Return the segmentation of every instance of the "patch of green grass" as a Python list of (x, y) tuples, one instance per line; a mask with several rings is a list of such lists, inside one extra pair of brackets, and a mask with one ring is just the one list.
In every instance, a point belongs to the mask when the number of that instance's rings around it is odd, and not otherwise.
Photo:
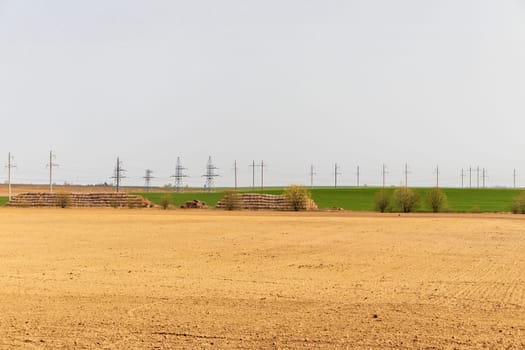
[[(506, 189), (469, 189), (446, 188), (442, 189), (447, 196), (447, 209), (454, 212), (509, 212), (514, 198), (521, 192), (520, 190)], [(349, 210), (353, 210), (360, 211), (364, 210), (371, 211), (375, 209), (375, 193), (382, 189), (378, 188), (344, 188), (342, 189), (315, 189), (311, 191), (314, 200), (320, 208), (340, 207)], [(419, 194), (420, 200), (420, 207), (418, 211), (425, 212), (431, 211), (426, 202), (426, 194), (429, 188), (416, 188), (415, 191)], [(393, 194), (394, 187), (385, 189)]]
[[(448, 210), (454, 212), (509, 212), (514, 198), (523, 190), (505, 189), (474, 189), (442, 188), (448, 199)], [(354, 211), (375, 211), (375, 194), (382, 188), (370, 187), (361, 187), (359, 188), (315, 188), (310, 190), (313, 199), (320, 209), (341, 208)], [(206, 202), (212, 208), (223, 196), (222, 189), (218, 189), (217, 192), (194, 192), (172, 193), (173, 203), (178, 206), (188, 201), (196, 199)], [(427, 188), (414, 188), (420, 197), (420, 212), (431, 212), (430, 208), (425, 203)], [(238, 192), (252, 193), (282, 194), (285, 188), (269, 188), (262, 191), (257, 190), (253, 191), (249, 188), (241, 188)], [(137, 193), (158, 204), (163, 193)], [(393, 192), (396, 188), (386, 188), (387, 191)]]
[(4, 206), (6, 205), (8, 201), (8, 197), (0, 197), (0, 206)]
[(480, 212), (510, 212), (513, 199), (523, 190), (505, 189), (443, 189), (448, 198), (448, 205), (451, 210), (458, 212), (464, 212), (477, 211), (474, 209), (479, 208)]

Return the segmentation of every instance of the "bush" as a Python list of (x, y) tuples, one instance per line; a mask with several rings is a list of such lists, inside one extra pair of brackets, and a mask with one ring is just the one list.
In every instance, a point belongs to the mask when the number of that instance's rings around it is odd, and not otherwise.
[(121, 207), (121, 200), (118, 198), (111, 198), (109, 203), (112, 208), (117, 208)]
[(172, 199), (170, 195), (170, 194), (165, 193), (160, 199), (160, 203), (161, 207), (165, 210), (168, 209), (172, 202)]
[(523, 192), (514, 198), (511, 209), (514, 214), (525, 214), (525, 192)]
[(416, 210), (419, 204), (419, 197), (417, 193), (413, 190), (409, 188), (403, 187), (395, 190), (393, 195), (394, 201), (399, 211), (406, 213), (412, 212)]
[(224, 209), (229, 210), (238, 210), (242, 209), (242, 206), (241, 199), (237, 191), (224, 191), (224, 196), (222, 200), (223, 206), (224, 204)]
[(311, 199), (311, 196), (308, 190), (304, 186), (296, 185), (292, 185), (284, 190), (284, 194), (291, 209), (295, 211), (305, 210), (309, 209), (309, 203)]
[(66, 193), (60, 193), (56, 195), (56, 205), (62, 208), (66, 208), (70, 206), (71, 206), (72, 199), (71, 201), (71, 195)]
[(446, 194), (440, 189), (436, 187), (429, 190), (426, 195), (427, 203), (430, 208), (435, 213), (442, 211), (446, 206), (447, 200)]
[(389, 208), (390, 206), (391, 196), (389, 192), (390, 191), (382, 190), (375, 194), (375, 204), (376, 210), (382, 213), (386, 212)]
[(472, 207), (469, 211), (470, 213), (474, 213), (478, 214), (481, 213), (481, 210), (479, 206), (476, 206)]

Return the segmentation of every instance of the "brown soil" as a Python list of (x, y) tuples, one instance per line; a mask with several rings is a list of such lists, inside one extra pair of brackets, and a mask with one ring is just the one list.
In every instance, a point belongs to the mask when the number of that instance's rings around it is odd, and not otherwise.
[(525, 348), (525, 221), (518, 216), (500, 215), (443, 216), (318, 213), (253, 213), (246, 212), (89, 209), (31, 209), (1, 208), (0, 216), (0, 348), (93, 348), (116, 349), (229, 348), (361, 348), (366, 349), (415, 348), (419, 349), (488, 348)]

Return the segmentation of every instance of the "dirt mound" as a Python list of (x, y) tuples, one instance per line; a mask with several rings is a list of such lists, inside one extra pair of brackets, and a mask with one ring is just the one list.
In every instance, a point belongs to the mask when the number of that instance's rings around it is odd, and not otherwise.
[(17, 207), (54, 207), (61, 206), (61, 202), (66, 204), (62, 206), (79, 207), (120, 207), (147, 208), (154, 207), (153, 203), (139, 196), (125, 193), (118, 193), (113, 192), (109, 193), (22, 193), (13, 198), (7, 205)]
[(197, 200), (193, 200), (191, 201), (187, 201), (185, 204), (181, 205), (181, 208), (186, 209), (207, 209), (208, 207), (208, 205), (204, 202)]
[[(255, 210), (277, 210), (288, 211), (293, 209), (285, 195), (256, 194), (252, 193), (241, 193), (237, 195), (240, 206), (240, 209)], [(307, 210), (314, 210), (318, 209), (317, 205), (311, 198), (307, 204)], [(222, 200), (217, 203), (216, 208), (222, 209), (226, 209), (226, 204), (224, 200)]]

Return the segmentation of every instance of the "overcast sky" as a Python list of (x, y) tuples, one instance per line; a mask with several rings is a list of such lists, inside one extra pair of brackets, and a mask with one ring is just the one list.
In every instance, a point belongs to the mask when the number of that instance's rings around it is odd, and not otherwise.
[(487, 167), (487, 186), (512, 185), (513, 168), (518, 170), (518, 185), (525, 186), (525, 0), (371, 0), (160, 1), (108, 0), (73, 1), (67, 0), (0, 0), (0, 175), (3, 182), (8, 151), (14, 154), (18, 167), (14, 173), (15, 182), (45, 183), (48, 151), (55, 150), (60, 167), (56, 171), (56, 182), (92, 183), (110, 181), (116, 157), (120, 156), (128, 173), (127, 184), (140, 184), (146, 168), (154, 169), (158, 186), (169, 182), (178, 155), (188, 169), (188, 185), (201, 187), (208, 155), (219, 169), (218, 185), (233, 185), (233, 161), (239, 163), (239, 185), (251, 186), (251, 160), (266, 161), (265, 182), (275, 185), (309, 182), (310, 164), (316, 166), (316, 185), (332, 185), (334, 162), (340, 164), (340, 185), (354, 185), (357, 165), (361, 166), (361, 184), (380, 185), (382, 163), (388, 165), (387, 185), (399, 185), (404, 179), (404, 163), (409, 163), (409, 185), (429, 186), (435, 183), (434, 168), (439, 163), (442, 185), (461, 186), (461, 168)]

